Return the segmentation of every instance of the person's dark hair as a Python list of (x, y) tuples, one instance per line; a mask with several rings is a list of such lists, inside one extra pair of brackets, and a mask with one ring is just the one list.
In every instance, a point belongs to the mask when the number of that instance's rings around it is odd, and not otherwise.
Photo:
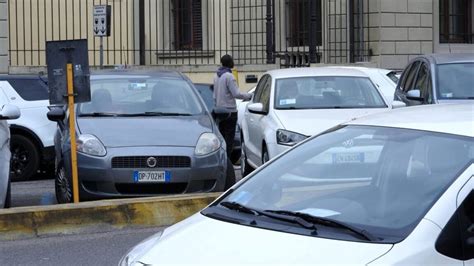
[(229, 55), (227, 54), (221, 57), (221, 62), (222, 66), (229, 68), (233, 68), (234, 67), (234, 63), (233, 58)]

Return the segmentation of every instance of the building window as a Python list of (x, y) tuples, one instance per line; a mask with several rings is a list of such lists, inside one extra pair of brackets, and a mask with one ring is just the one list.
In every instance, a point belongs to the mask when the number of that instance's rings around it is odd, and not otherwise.
[(288, 14), (288, 22), (287, 39), (290, 46), (309, 46), (309, 37), (311, 21), (311, 6), (310, 1), (315, 1), (314, 7), (316, 12), (316, 29), (313, 30), (313, 34), (316, 34), (316, 45), (321, 45), (322, 30), (321, 23), (322, 25), (321, 10), (321, 0), (291, 0), (287, 0)]
[(440, 43), (474, 43), (473, 20), (474, 11), (473, 10), (474, 6), (473, 4), (474, 0), (440, 0), (439, 12), (440, 30)]
[(174, 45), (176, 50), (202, 50), (202, 0), (173, 0), (174, 26)]

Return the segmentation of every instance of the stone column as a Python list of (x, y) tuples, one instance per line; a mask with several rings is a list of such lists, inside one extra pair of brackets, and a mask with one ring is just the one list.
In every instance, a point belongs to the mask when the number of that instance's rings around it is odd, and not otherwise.
[(9, 42), (8, 15), (8, 0), (0, 0), (0, 73), (8, 73), (9, 61)]

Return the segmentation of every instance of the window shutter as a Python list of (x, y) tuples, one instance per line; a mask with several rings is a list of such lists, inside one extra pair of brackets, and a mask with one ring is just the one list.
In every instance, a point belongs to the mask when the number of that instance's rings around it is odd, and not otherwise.
[(192, 3), (192, 45), (191, 45), (194, 50), (201, 50), (202, 48), (202, 38), (203, 34), (202, 19), (202, 1), (200, 0), (193, 0)]

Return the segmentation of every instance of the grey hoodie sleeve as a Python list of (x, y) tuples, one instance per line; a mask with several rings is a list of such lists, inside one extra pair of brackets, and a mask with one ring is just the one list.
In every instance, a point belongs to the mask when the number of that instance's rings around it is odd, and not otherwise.
[(233, 97), (239, 99), (245, 100), (249, 100), (252, 96), (252, 94), (248, 93), (241, 93), (239, 89), (236, 81), (233, 75), (229, 73), (230, 74), (226, 74), (227, 77), (226, 78), (227, 87), (228, 87)]

